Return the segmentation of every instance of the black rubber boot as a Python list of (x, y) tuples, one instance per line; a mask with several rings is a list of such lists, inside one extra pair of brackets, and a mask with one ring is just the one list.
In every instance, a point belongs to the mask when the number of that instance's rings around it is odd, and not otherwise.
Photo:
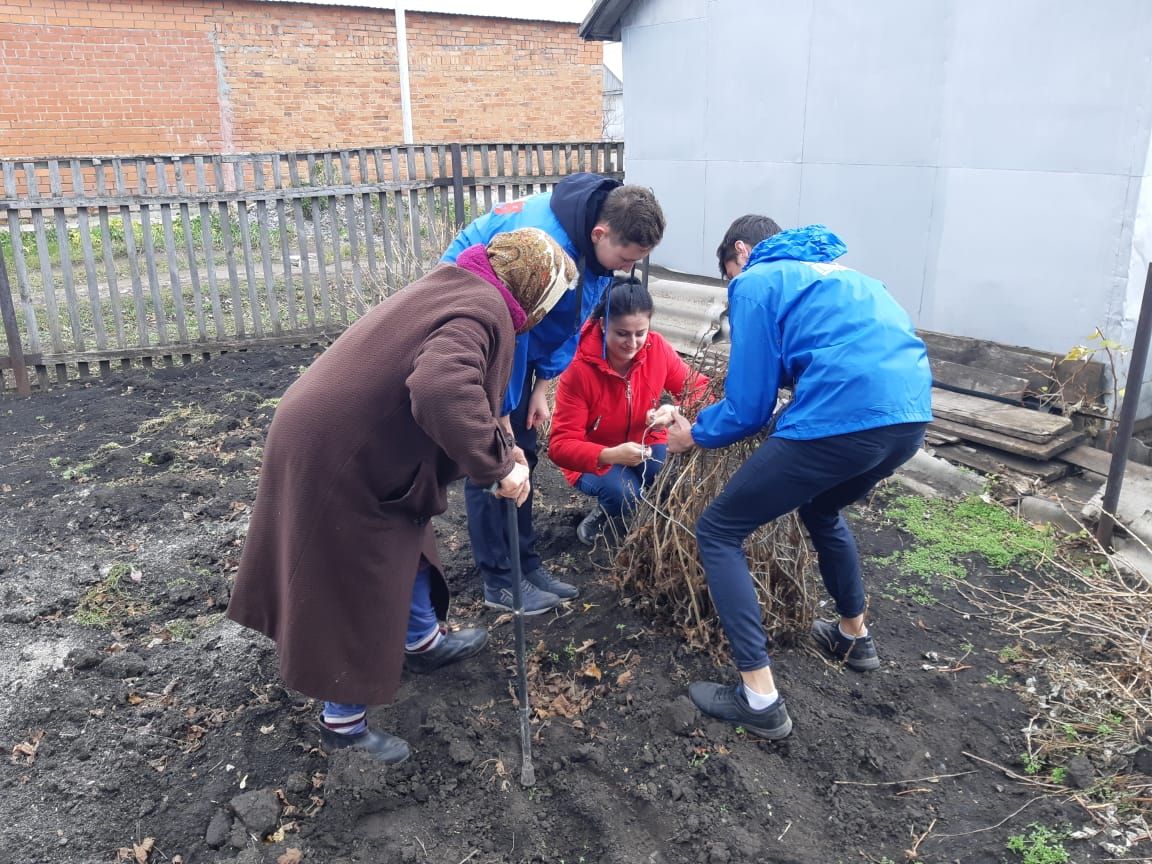
[(428, 674), (447, 665), (472, 657), (481, 651), (488, 643), (488, 631), (483, 628), (472, 628), (455, 631), (446, 631), (443, 637), (435, 647), (425, 651), (405, 654), (405, 668), (415, 674)]
[(399, 737), (375, 731), (369, 728), (358, 734), (345, 735), (334, 732), (321, 724), (319, 730), (324, 749), (329, 752), (340, 749), (353, 748), (364, 751), (377, 760), (385, 764), (399, 764), (407, 760), (411, 754), (408, 743)]

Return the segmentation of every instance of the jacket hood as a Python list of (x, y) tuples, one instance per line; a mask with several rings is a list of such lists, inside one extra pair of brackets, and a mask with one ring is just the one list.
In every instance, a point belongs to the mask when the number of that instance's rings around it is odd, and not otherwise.
[(605, 276), (611, 273), (599, 264), (591, 241), (590, 234), (595, 225), (605, 198), (611, 190), (621, 185), (619, 181), (599, 175), (585, 172), (566, 176), (551, 190), (550, 207), (582, 258), (584, 269), (596, 276)]
[(844, 255), (847, 249), (844, 243), (833, 233), (824, 226), (816, 224), (805, 227), (786, 230), (765, 239), (756, 245), (750, 255), (744, 269), (763, 262), (784, 259), (811, 262), (830, 262)]

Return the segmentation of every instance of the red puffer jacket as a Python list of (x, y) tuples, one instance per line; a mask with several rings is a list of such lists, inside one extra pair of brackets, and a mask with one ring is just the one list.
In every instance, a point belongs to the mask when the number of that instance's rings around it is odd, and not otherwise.
[[(562, 471), (570, 484), (575, 485), (582, 473), (605, 474), (612, 466), (600, 466), (597, 461), (602, 449), (630, 441), (647, 444), (663, 444), (667, 436), (664, 429), (650, 431), (640, 442), (645, 430), (647, 411), (660, 405), (660, 396), (666, 391), (679, 398), (693, 373), (689, 366), (658, 333), (650, 332), (647, 341), (636, 356), (627, 377), (615, 372), (603, 356), (603, 337), (599, 322), (589, 320), (583, 325), (576, 354), (571, 364), (559, 378), (548, 446), (549, 457)], [(698, 395), (707, 387), (708, 377), (696, 373), (691, 391)]]

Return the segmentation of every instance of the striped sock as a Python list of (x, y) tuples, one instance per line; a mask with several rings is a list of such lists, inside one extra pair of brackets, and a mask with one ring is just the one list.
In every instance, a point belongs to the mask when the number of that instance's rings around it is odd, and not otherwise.
[(414, 642), (406, 643), (405, 648), (405, 653), (420, 653), (428, 651), (436, 647), (441, 642), (444, 637), (444, 631), (438, 623), (429, 633)]
[(367, 729), (365, 706), (325, 702), (322, 717), (322, 722), (327, 729), (338, 734), (347, 735), (354, 735), (359, 734)]

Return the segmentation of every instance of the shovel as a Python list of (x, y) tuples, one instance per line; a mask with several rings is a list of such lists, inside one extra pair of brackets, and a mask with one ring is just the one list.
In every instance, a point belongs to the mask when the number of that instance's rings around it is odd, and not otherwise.
[(530, 711), (526, 669), (525, 642), (525, 631), (522, 592), (522, 571), (519, 553), (519, 540), (516, 501), (511, 498), (506, 498), (509, 557), (511, 565), (512, 590), (516, 664), (517, 664), (522, 762), (520, 783), (526, 787), (534, 786), (535, 780), (531, 749)]

